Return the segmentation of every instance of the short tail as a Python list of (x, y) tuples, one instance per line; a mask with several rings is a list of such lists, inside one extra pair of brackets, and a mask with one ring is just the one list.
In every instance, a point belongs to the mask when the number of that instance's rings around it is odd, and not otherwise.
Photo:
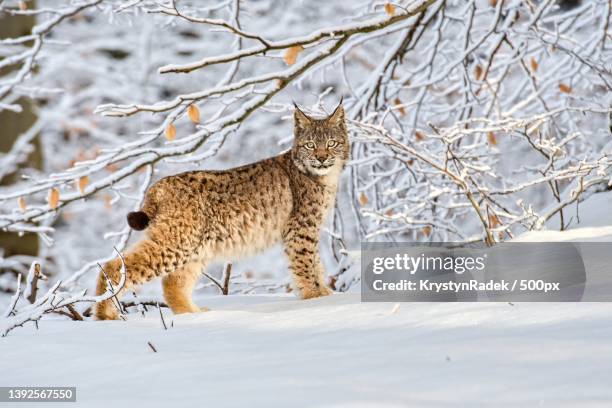
[(128, 213), (127, 218), (128, 225), (133, 229), (139, 231), (146, 229), (155, 218), (158, 211), (157, 201), (158, 203), (158, 193), (156, 185), (148, 190), (142, 205), (141, 210)]
[(145, 212), (141, 211), (132, 212), (128, 213), (127, 217), (127, 221), (130, 227), (135, 230), (139, 231), (143, 230), (147, 228), (150, 222), (150, 218)]

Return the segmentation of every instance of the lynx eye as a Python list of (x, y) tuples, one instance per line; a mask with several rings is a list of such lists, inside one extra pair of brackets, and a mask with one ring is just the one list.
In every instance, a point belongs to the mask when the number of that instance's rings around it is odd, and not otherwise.
[(333, 148), (337, 146), (338, 144), (338, 142), (334, 140), (329, 140), (327, 143), (327, 147), (329, 148)]
[(316, 148), (314, 147), (316, 147), (314, 142), (309, 142), (305, 143), (304, 147), (307, 147), (305, 148), (312, 150)]

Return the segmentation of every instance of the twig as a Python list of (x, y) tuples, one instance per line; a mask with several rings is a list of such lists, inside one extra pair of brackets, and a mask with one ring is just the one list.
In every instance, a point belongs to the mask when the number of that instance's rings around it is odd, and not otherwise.
[(21, 294), (21, 276), (20, 272), (17, 276), (17, 284), (15, 292), (11, 299), (11, 300), (7, 309), (4, 314), (4, 317), (8, 317), (14, 314), (15, 308)]
[(76, 309), (72, 304), (70, 304), (66, 305), (66, 307), (69, 311), (70, 313), (70, 317), (73, 319), (71, 320), (79, 321), (83, 321), (84, 319), (83, 317)]
[(165, 320), (160, 306), (159, 303), (157, 303), (157, 307), (159, 311), (161, 321), (165, 331), (166, 330), (168, 329), (168, 328), (165, 322)]
[(28, 300), (30, 304), (34, 303), (36, 299), (38, 288), (38, 280), (44, 277), (41, 272), (41, 267), (39, 263), (34, 262), (31, 266), (26, 279), (27, 284), (26, 288), (24, 292), (24, 297)]
[(231, 278), (232, 265), (231, 261), (226, 264), (224, 275), (224, 280), (222, 290), (222, 294), (224, 295), (228, 295), (229, 291), (230, 278)]

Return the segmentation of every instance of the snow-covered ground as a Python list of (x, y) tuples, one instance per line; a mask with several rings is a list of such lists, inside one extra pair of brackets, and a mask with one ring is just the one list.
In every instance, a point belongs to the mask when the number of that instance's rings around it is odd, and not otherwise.
[[(199, 314), (174, 316), (164, 308), (166, 331), (156, 310), (142, 317), (133, 313), (127, 321), (83, 322), (43, 319), (37, 332), (33, 325), (15, 330), (0, 341), (0, 384), (8, 386), (77, 386), (77, 406), (92, 407), (123, 406), (165, 407), (169, 406), (230, 407), (258, 406), (269, 407), (388, 407), (411, 406), (455, 407), (492, 406), (605, 407), (612, 403), (612, 303), (361, 303), (358, 292), (307, 301), (298, 300), (291, 294), (215, 296), (201, 296), (198, 303), (211, 307), (211, 311)], [(611, 227), (593, 227), (562, 232), (537, 232), (523, 238), (530, 240), (585, 240), (612, 241)]]
[[(612, 305), (603, 303), (527, 304), (488, 303), (472, 304), (431, 303), (411, 304), (361, 303), (358, 294), (337, 294), (332, 297), (302, 302), (290, 295), (206, 297), (210, 312), (193, 315), (165, 316), (174, 326), (164, 330), (159, 315), (152, 313), (145, 318), (133, 314), (127, 322), (98, 322), (42, 321), (38, 332), (32, 327), (16, 330), (0, 341), (1, 364), (0, 381), (3, 385), (64, 385), (77, 387), (78, 406), (91, 407), (125, 406), (272, 407), (298, 406), (303, 407), (388, 407), (413, 406), (465, 407), (484, 406), (609, 406), (612, 402)], [(158, 350), (154, 354), (147, 341)]]

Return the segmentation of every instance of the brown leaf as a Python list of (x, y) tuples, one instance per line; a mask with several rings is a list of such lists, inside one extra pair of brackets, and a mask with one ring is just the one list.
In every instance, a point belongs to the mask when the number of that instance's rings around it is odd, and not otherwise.
[(416, 140), (421, 141), (425, 139), (425, 136), (419, 131), (415, 131), (415, 136)]
[(490, 228), (495, 228), (501, 225), (501, 222), (497, 215), (493, 214), (489, 216), (489, 220)]
[(80, 193), (83, 194), (86, 187), (89, 183), (89, 177), (87, 176), (81, 176), (83, 177), (79, 178), (77, 185)]
[(492, 7), (496, 7), (497, 5), (497, 0), (489, 0), (489, 2)]
[(304, 50), (303, 46), (299, 45), (298, 45), (290, 47), (287, 51), (286, 51), (283, 59), (287, 65), (292, 65), (296, 62), (298, 55), (298, 54)]
[(359, 197), (359, 201), (361, 206), (365, 206), (369, 201), (365, 193), (361, 192)]
[(412, 166), (414, 163), (414, 159), (410, 159), (405, 163), (409, 166)]
[(19, 197), (18, 201), (18, 205), (21, 211), (24, 212), (26, 211), (26, 201), (24, 197)]
[(169, 124), (166, 130), (165, 135), (167, 140), (170, 141), (174, 140), (176, 137), (176, 130), (175, 126), (171, 123), (172, 124)]
[(431, 226), (426, 226), (422, 228), (421, 231), (426, 237), (429, 237), (430, 233), (431, 235), (431, 230), (432, 230)]
[(395, 98), (394, 102), (395, 106), (398, 106), (398, 111), (402, 117), (406, 115), (406, 111), (404, 106), (400, 106), (402, 105), (402, 102), (399, 98)]
[(390, 217), (394, 215), (396, 213), (392, 210), (394, 209), (390, 209), (386, 211), (385, 214), (385, 215)]
[(489, 143), (490, 144), (494, 146), (497, 145), (497, 141), (495, 136), (493, 132), (488, 132), (487, 135), (487, 139)]
[(535, 58), (532, 57), (530, 61), (531, 68), (532, 72), (536, 72), (538, 68), (538, 64)]
[(572, 92), (572, 88), (565, 84), (561, 83), (559, 85), (559, 90), (564, 93), (566, 93), (568, 94)]
[(18, 5), (20, 10), (23, 11), (27, 10), (28, 8), (28, 6), (26, 2), (24, 1), (19, 1), (19, 3)]
[(55, 209), (57, 208), (59, 203), (60, 193), (58, 189), (56, 188), (52, 188), (49, 192), (48, 201), (49, 204), (51, 209)]
[(103, 197), (104, 205), (106, 209), (108, 209), (112, 208), (112, 201), (113, 197), (109, 194), (105, 194)]
[(385, 11), (389, 16), (393, 16), (395, 13), (396, 9), (395, 5), (394, 5), (390, 3), (386, 3), (384, 7)]
[(480, 65), (476, 65), (474, 71), (474, 76), (476, 80), (480, 80), (483, 74), (483, 69)]
[(188, 111), (188, 116), (191, 121), (196, 124), (200, 123), (200, 113), (199, 109), (195, 104), (194, 106), (193, 104), (189, 106)]

